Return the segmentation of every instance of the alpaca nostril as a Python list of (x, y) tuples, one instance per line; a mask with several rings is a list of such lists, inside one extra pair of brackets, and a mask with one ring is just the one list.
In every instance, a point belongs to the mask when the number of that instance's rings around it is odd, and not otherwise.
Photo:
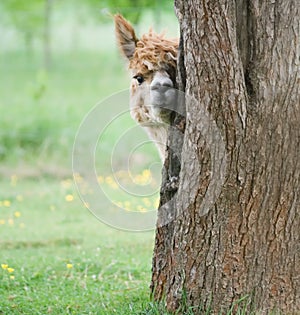
[(164, 83), (156, 82), (155, 84), (151, 85), (150, 89), (153, 91), (158, 91), (163, 93), (170, 89), (171, 88), (173, 88), (173, 84), (171, 80), (170, 82), (162, 82)]
[(150, 89), (153, 90), (159, 90), (160, 86), (161, 86), (160, 83), (158, 83), (154, 85), (151, 85)]
[(162, 86), (168, 88), (173, 88), (173, 84), (171, 80), (169, 80), (167, 81), (162, 83)]

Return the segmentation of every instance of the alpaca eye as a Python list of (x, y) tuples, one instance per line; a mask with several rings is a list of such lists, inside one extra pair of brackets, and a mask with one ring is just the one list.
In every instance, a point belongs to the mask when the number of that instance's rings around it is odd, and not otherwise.
[(144, 77), (140, 75), (137, 75), (132, 78), (136, 79), (140, 86), (144, 81)]

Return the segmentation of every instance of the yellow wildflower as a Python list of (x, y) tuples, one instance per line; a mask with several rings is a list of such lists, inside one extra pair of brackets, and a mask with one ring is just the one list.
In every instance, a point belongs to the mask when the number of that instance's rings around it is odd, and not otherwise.
[(8, 266), (7, 271), (10, 273), (14, 272), (14, 268), (9, 267)]
[(137, 205), (137, 210), (141, 212), (146, 212), (146, 211), (145, 207), (144, 207), (140, 205), (138, 207)]
[(157, 209), (159, 206), (160, 199), (158, 196), (158, 199), (157, 197), (153, 203), (154, 208)]
[(65, 265), (67, 266), (66, 267), (69, 269), (73, 268), (73, 264), (69, 263)]
[(5, 220), (1, 219), (0, 220), (0, 225), (4, 225), (5, 224)]
[(16, 186), (18, 178), (17, 175), (12, 175), (11, 178), (11, 186)]
[(15, 218), (16, 216), (17, 218), (21, 216), (21, 213), (18, 211), (17, 210), (14, 214)]
[(126, 210), (130, 211), (131, 209), (131, 202), (130, 201), (126, 201), (124, 202), (125, 210)]
[(10, 207), (11, 206), (11, 202), (9, 200), (5, 200), (4, 199), (3, 204), (5, 207)]
[(119, 188), (118, 184), (115, 182), (110, 185), (112, 189), (113, 188), (115, 190)]
[(13, 276), (12, 274), (10, 277), (11, 280), (14, 280), (15, 278), (14, 274)]
[(105, 181), (107, 184), (111, 184), (109, 183), (113, 182), (113, 178), (111, 176), (107, 176), (106, 178), (105, 176)]
[(116, 189), (118, 188), (118, 184), (115, 182), (114, 178), (110, 177), (112, 176), (107, 176), (105, 179), (106, 184), (108, 184), (111, 188)]
[(69, 194), (65, 196), (65, 200), (68, 202), (70, 202), (74, 200), (74, 196), (70, 194)]
[(73, 175), (74, 177), (74, 179), (77, 183), (81, 183), (83, 180), (82, 176), (78, 173), (74, 173)]
[(24, 201), (23, 200), (23, 196), (21, 195), (17, 195), (16, 200), (20, 202)]
[(152, 178), (151, 177), (151, 171), (149, 169), (145, 169), (144, 171), (143, 169), (142, 176), (146, 179)]
[(65, 179), (67, 180), (62, 180), (61, 182), (61, 186), (66, 189), (70, 188), (72, 184), (73, 183), (71, 179)]
[(144, 198), (142, 199), (144, 204), (145, 204), (145, 206), (149, 207), (147, 208), (151, 207), (151, 200), (150, 202), (149, 198)]
[(141, 174), (136, 175), (134, 178), (134, 182), (138, 184), (143, 185), (149, 184), (150, 179), (151, 181), (152, 176), (151, 171), (148, 169), (144, 169), (146, 170), (143, 170)]
[(1, 268), (5, 270), (9, 267), (8, 266), (7, 264), (1, 264)]

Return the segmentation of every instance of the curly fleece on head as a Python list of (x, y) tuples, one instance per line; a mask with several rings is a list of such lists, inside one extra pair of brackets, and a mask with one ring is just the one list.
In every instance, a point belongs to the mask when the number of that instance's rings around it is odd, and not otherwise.
[(156, 71), (165, 67), (169, 67), (176, 68), (176, 63), (178, 47), (178, 39), (168, 39), (164, 38), (164, 34), (157, 34), (150, 30), (148, 34), (144, 34), (141, 39), (136, 42), (136, 48), (132, 58), (130, 59), (129, 66), (130, 69), (138, 69), (142, 72), (152, 71)]
[(117, 41), (122, 53), (129, 61), (129, 68), (143, 73), (160, 70), (166, 68), (176, 68), (176, 63), (178, 47), (178, 39), (166, 39), (163, 34), (154, 33), (151, 29), (148, 33), (143, 35), (140, 40), (136, 36), (134, 30), (131, 24), (118, 13), (114, 17)]

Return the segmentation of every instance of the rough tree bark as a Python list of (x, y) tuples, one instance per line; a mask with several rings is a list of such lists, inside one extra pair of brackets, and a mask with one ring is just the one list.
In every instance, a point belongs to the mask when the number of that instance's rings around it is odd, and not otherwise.
[[(300, 314), (300, 91), (299, 66), (300, 8), (298, 0), (238, 0), (234, 1), (228, 0), (174, 0), (181, 31), (181, 41), (178, 68), (178, 83), (188, 99), (195, 98), (197, 102), (186, 101), (186, 125), (183, 140), (176, 132), (170, 134), (169, 145), (171, 149), (164, 168), (153, 261), (153, 268), (151, 289), (155, 300), (165, 299), (169, 310), (177, 310), (184, 303), (189, 306), (210, 307), (213, 314), (224, 313), (240, 298), (248, 296), (247, 311), (254, 310), (260, 314), (269, 314), (273, 309), (286, 314)], [(213, 138), (203, 137), (203, 112), (208, 112), (221, 134), (225, 148), (226, 171), (221, 191), (211, 204), (202, 205), (212, 178), (213, 169), (220, 166), (215, 164), (213, 155), (217, 155)], [(178, 175), (180, 170), (180, 179), (177, 193), (167, 190), (170, 177)], [(178, 165), (178, 156), (171, 151), (181, 151), (181, 170)], [(177, 115), (173, 126), (184, 126)]]

